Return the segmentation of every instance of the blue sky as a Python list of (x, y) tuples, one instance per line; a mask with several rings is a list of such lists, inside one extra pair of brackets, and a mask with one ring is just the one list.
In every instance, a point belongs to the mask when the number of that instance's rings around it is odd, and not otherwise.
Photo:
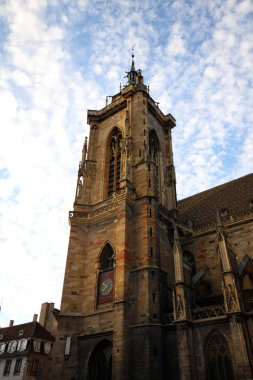
[(106, 96), (118, 93), (120, 83), (126, 84), (125, 71), (129, 70), (131, 62), (131, 49), (134, 44), (136, 68), (142, 68), (145, 82), (150, 88), (150, 94), (164, 113), (171, 113), (177, 120), (177, 126), (173, 131), (174, 156), (177, 173), (178, 198), (182, 198), (252, 172), (253, 162), (253, 2), (248, 0), (176, 1), (152, 0), (92, 0), (1, 0), (0, 5), (0, 237), (0, 301), (2, 305), (0, 316), (0, 326), (6, 326), (11, 318), (17, 323), (30, 321), (34, 313), (39, 313), (42, 301), (54, 302), (59, 308), (68, 241), (68, 210), (72, 210), (78, 164), (84, 139), (88, 132), (86, 121), (86, 110), (104, 108)]

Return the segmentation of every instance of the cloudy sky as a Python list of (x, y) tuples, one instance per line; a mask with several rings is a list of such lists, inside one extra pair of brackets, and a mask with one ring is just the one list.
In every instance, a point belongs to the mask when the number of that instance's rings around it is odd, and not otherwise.
[(88, 132), (86, 121), (86, 110), (104, 108), (106, 95), (118, 93), (120, 83), (126, 84), (125, 71), (130, 70), (132, 45), (134, 45), (136, 68), (141, 68), (152, 97), (159, 102), (163, 112), (172, 114), (177, 120), (177, 127), (173, 130), (174, 154), (177, 173), (178, 197), (182, 198), (252, 172), (253, 158), (253, 1), (249, 0), (188, 0), (0, 0), (0, 301), (2, 308), (0, 315), (0, 326), (6, 326), (11, 318), (17, 323), (30, 321), (34, 313), (39, 313), (41, 302), (53, 302), (59, 308), (68, 241), (68, 210), (72, 210), (78, 164), (84, 139)]

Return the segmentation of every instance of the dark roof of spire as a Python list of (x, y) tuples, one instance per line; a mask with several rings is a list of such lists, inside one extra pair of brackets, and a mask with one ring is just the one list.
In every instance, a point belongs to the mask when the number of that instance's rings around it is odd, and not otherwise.
[(135, 85), (136, 83), (136, 78), (138, 73), (137, 72), (135, 68), (134, 59), (134, 54), (132, 54), (132, 59), (131, 68), (129, 72), (127, 72), (128, 84), (127, 82), (128, 86), (130, 84)]
[(134, 54), (132, 54), (132, 62), (130, 71), (136, 71), (135, 68), (134, 58)]

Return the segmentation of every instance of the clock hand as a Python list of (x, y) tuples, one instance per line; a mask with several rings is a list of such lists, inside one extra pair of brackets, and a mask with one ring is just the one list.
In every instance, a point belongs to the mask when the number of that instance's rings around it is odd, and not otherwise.
[(104, 291), (108, 286), (108, 283), (107, 285), (104, 281), (102, 284), (103, 288)]

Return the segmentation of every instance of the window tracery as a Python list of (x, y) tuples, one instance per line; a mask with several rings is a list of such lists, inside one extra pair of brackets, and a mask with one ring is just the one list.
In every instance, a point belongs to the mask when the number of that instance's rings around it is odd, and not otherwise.
[(121, 159), (122, 151), (121, 153), (122, 143), (122, 135), (121, 131), (117, 128), (115, 128), (112, 134), (109, 144), (109, 168), (108, 189), (108, 196), (111, 196), (113, 192), (117, 191), (119, 189), (119, 185), (121, 176)]
[(154, 162), (158, 165), (158, 161), (159, 143), (157, 137), (154, 131), (151, 131), (149, 135), (149, 152), (150, 160)]
[(89, 377), (88, 375), (89, 380), (111, 380), (112, 378), (112, 346), (110, 342), (106, 340), (103, 340), (95, 347), (91, 355), (89, 362), (89, 369), (88, 367)]
[(107, 243), (103, 250), (101, 255), (100, 258), (100, 269), (101, 271), (113, 269), (114, 267), (114, 252), (110, 244), (108, 243)]
[(183, 256), (184, 262), (191, 268), (191, 272), (193, 276), (196, 272), (195, 258), (194, 257), (192, 253), (188, 251), (184, 251)]
[(207, 347), (207, 358), (208, 376), (208, 380), (235, 380), (234, 374), (231, 357), (230, 351), (226, 340), (223, 335), (215, 331), (211, 336), (208, 342)]
[(195, 260), (193, 255), (192, 253), (188, 251), (184, 251), (183, 256), (184, 270), (185, 282), (189, 285), (191, 286), (192, 284), (192, 278), (196, 272)]

